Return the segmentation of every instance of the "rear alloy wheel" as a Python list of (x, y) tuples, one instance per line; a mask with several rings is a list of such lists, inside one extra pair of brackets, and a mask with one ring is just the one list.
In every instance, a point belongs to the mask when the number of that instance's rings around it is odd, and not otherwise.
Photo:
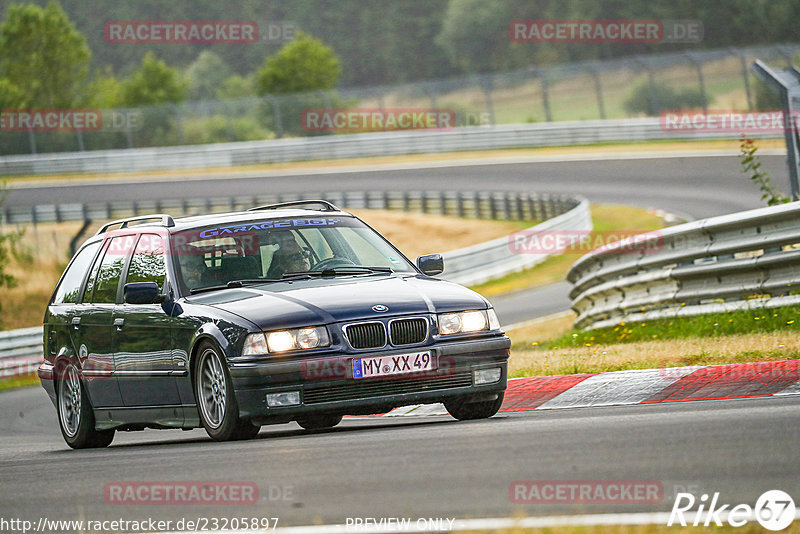
[(301, 427), (307, 430), (316, 430), (330, 428), (339, 424), (342, 419), (342, 415), (315, 415), (313, 416), (308, 416), (298, 419), (297, 422)]
[(195, 376), (195, 391), (201, 423), (210, 437), (216, 441), (222, 441), (250, 439), (256, 436), (260, 430), (260, 426), (253, 425), (250, 421), (239, 419), (238, 414), (238, 408), (229, 373), (217, 348), (209, 342), (203, 342), (199, 348)]
[(483, 419), (491, 417), (497, 413), (503, 402), (504, 394), (502, 391), (495, 400), (470, 402), (469, 398), (452, 400), (444, 403), (445, 407), (451, 416), (459, 420), (466, 420)]
[(79, 370), (74, 363), (61, 361), (58, 365), (56, 385), (57, 395), (57, 409), (60, 428), (63, 436), (67, 444), (74, 449), (89, 448), (100, 448), (108, 446), (114, 438), (115, 429), (101, 431), (95, 430), (95, 421), (92, 407), (82, 383)]

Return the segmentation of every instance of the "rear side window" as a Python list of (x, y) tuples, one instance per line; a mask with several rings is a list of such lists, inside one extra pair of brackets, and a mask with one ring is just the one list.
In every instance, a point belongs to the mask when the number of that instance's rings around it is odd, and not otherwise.
[(119, 236), (111, 239), (107, 247), (99, 269), (95, 283), (94, 295), (92, 301), (95, 303), (116, 303), (117, 290), (124, 266), (129, 253), (133, 247), (135, 236)]
[(98, 242), (87, 246), (80, 251), (71, 264), (64, 276), (55, 294), (52, 302), (53, 304), (70, 303), (77, 303), (79, 292), (86, 273), (102, 242)]
[(162, 291), (166, 274), (165, 261), (165, 249), (164, 240), (161, 236), (153, 234), (142, 234), (138, 242), (132, 258), (126, 278), (126, 283), (143, 282), (156, 282)]

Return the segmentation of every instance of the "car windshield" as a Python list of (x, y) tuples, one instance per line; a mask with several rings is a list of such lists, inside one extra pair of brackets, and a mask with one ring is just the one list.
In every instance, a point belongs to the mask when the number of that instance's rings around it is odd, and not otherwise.
[(187, 291), (196, 291), (243, 281), (266, 281), (279, 280), (299, 274), (318, 275), (322, 273), (334, 275), (350, 275), (393, 272), (414, 273), (414, 268), (399, 252), (378, 234), (358, 219), (347, 216), (313, 218), (283, 218), (212, 226), (175, 233), (172, 237), (172, 250), (183, 288)]

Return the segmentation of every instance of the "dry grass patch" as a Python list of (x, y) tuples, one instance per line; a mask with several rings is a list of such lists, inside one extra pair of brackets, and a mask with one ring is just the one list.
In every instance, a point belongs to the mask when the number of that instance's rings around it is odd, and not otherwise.
[[(6, 330), (41, 325), (46, 304), (61, 274), (69, 261), (69, 242), (81, 227), (81, 223), (66, 223), (62, 224), (41, 224), (37, 226), (26, 226), (15, 229), (24, 232), (16, 245), (7, 272), (16, 278), (16, 286), (11, 288), (0, 288), (0, 304), (2, 311), (0, 318), (0, 329)], [(7, 227), (2, 230), (8, 232), (16, 230)]]
[(530, 338), (513, 331), (508, 334), (514, 344), (509, 362), (509, 377), (554, 375), (603, 372), (633, 369), (645, 369), (697, 365), (706, 365), (784, 360), (800, 357), (800, 339), (792, 332), (772, 332), (761, 334), (748, 334), (702, 338), (670, 339), (596, 346), (542, 349), (536, 349)]

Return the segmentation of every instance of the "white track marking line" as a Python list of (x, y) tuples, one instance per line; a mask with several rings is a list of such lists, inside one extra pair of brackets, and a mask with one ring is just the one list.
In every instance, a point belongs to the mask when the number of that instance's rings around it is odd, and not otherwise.
[[(451, 531), (445, 517), (444, 522), (450, 532), (463, 532), (481, 530), (496, 530), (518, 528), (530, 528), (535, 529), (559, 527), (630, 525), (667, 525), (671, 512), (652, 512), (650, 513), (623, 513), (589, 514), (513, 518), (495, 518), (454, 520)], [(396, 524), (390, 527), (386, 525), (354, 525), (338, 524), (286, 527), (281, 527), (268, 531), (278, 534), (311, 534), (396, 533), (400, 532), (411, 533), (425, 533), (434, 531), (427, 522), (430, 518), (419, 518), (419, 527), (416, 518), (403, 517), (394, 519), (410, 519), (410, 525), (401, 527)], [(699, 518), (698, 525), (703, 525), (708, 513), (704, 513), (698, 518), (696, 513), (684, 513), (687, 526), (692, 524)], [(238, 534), (264, 534), (265, 530), (240, 530)], [(719, 513), (719, 518), (724, 524), (728, 524), (729, 512)], [(741, 514), (737, 514), (737, 519), (746, 519), (749, 523), (756, 520), (754, 516), (745, 517)], [(185, 531), (181, 533), (159, 533), (162, 534), (200, 534), (202, 533)], [(800, 509), (795, 514), (795, 519), (800, 519)], [(713, 519), (709, 522), (713, 526)]]
[(774, 396), (792, 395), (796, 395), (800, 394), (800, 381), (797, 381), (786, 388), (779, 392), (774, 394)]

